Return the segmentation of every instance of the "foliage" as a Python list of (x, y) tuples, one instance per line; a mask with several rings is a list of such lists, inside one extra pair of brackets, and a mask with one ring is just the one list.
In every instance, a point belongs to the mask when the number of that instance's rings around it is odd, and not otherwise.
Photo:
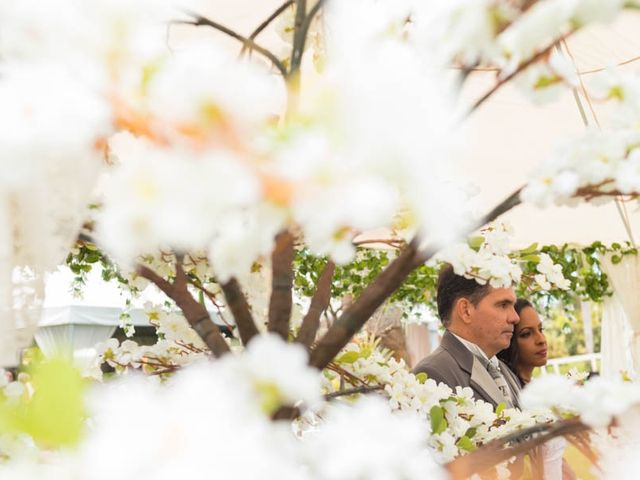
[[(614, 263), (620, 262), (625, 255), (637, 255), (637, 249), (628, 243), (614, 243), (609, 246), (597, 241), (585, 247), (566, 244), (559, 246), (553, 245), (539, 246), (535, 244), (512, 254), (519, 259), (523, 272), (523, 279), (516, 287), (517, 296), (529, 298), (548, 316), (557, 316), (560, 311), (564, 312), (567, 321), (574, 321), (576, 317), (574, 305), (576, 301), (590, 301), (600, 303), (612, 293), (608, 277), (602, 268), (600, 260), (604, 254), (611, 254)], [(337, 267), (334, 276), (332, 286), (332, 297), (338, 300), (348, 295), (356, 298), (374, 277), (378, 275), (395, 255), (395, 251), (366, 248), (359, 248), (354, 261)], [(420, 305), (428, 307), (435, 313), (435, 293), (438, 274), (441, 264), (427, 263), (414, 270), (395, 293), (390, 297), (389, 301), (404, 303), (407, 307), (406, 315), (412, 308)], [(295, 263), (295, 278), (294, 285), (298, 294), (304, 296), (312, 295), (319, 276), (326, 262), (325, 258), (312, 255), (305, 247), (297, 252)], [(537, 272), (536, 268), (540, 260), (540, 253), (548, 254), (555, 264), (561, 265), (563, 276), (570, 281), (570, 289), (552, 288), (548, 290), (532, 289), (532, 278)]]
[(65, 358), (52, 358), (36, 364), (30, 369), (30, 385), (22, 388), (22, 393), (17, 397), (6, 396), (0, 389), (0, 432), (16, 435), (27, 434), (40, 446), (47, 448), (73, 446), (80, 440), (84, 425), (85, 410), (84, 405), (84, 382), (75, 367)]

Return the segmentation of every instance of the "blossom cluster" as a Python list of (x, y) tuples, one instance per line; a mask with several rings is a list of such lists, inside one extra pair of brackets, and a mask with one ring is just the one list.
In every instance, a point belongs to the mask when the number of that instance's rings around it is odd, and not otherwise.
[(546, 290), (556, 288), (565, 290), (569, 288), (570, 282), (564, 277), (561, 265), (555, 263), (547, 253), (531, 254), (535, 252), (524, 251), (524, 258), (522, 252), (513, 251), (509, 244), (513, 233), (511, 228), (508, 224), (496, 223), (482, 229), (479, 236), (470, 238), (468, 242), (455, 244), (442, 251), (436, 256), (436, 260), (451, 264), (456, 274), (475, 280), (482, 285), (489, 283), (493, 288), (509, 287), (520, 282), (523, 274), (520, 262), (525, 261), (534, 261), (537, 273), (533, 275), (533, 281), (539, 289)]
[(389, 352), (379, 348), (379, 341), (365, 338), (349, 344), (341, 355), (336, 358), (335, 363), (339, 368), (325, 370), (325, 389), (332, 391), (339, 387), (338, 378), (355, 386), (364, 385), (370, 387), (380, 386), (392, 412), (413, 414), (424, 426), (425, 438), (437, 461), (445, 463), (490, 441), (539, 423), (546, 423), (554, 418), (546, 409), (538, 408), (526, 411), (501, 406), (495, 410), (490, 403), (474, 399), (471, 388), (457, 387), (453, 389), (442, 383), (438, 383), (423, 374), (414, 375), (403, 361), (392, 358)]
[(101, 378), (99, 366), (105, 363), (114, 369), (119, 374), (132, 370), (141, 369), (145, 373), (163, 378), (180, 368), (210, 356), (208, 350), (200, 337), (189, 325), (184, 316), (175, 312), (167, 312), (159, 308), (149, 307), (146, 312), (151, 324), (155, 326), (158, 336), (158, 341), (152, 345), (141, 345), (132, 340), (125, 340), (121, 342), (115, 338), (111, 338), (96, 345), (96, 357), (84, 374), (96, 378)]
[(581, 385), (566, 377), (551, 375), (544, 375), (526, 387), (521, 396), (521, 403), (526, 408), (546, 408), (552, 410), (560, 418), (571, 416), (580, 416), (581, 421), (594, 428), (605, 427), (610, 425), (612, 421), (640, 403), (640, 387), (637, 383), (627, 382), (620, 379), (610, 379), (599, 377), (590, 380)]
[[(320, 398), (320, 372), (308, 366), (308, 355), (302, 346), (287, 344), (275, 336), (260, 336), (249, 345), (243, 355), (228, 355), (215, 362), (200, 362), (178, 372), (162, 385), (147, 381), (147, 377), (131, 374), (95, 386), (89, 398), (90, 426), (78, 449), (48, 454), (45, 459), (18, 457), (0, 465), (0, 475), (9, 479), (43, 478), (100, 480), (110, 478), (135, 479), (143, 471), (146, 478), (163, 480), (188, 471), (209, 475), (214, 462), (216, 475), (225, 478), (279, 478), (328, 480), (370, 478), (383, 480), (399, 472), (409, 480), (422, 478), (426, 472), (433, 478), (444, 478), (443, 472), (426, 451), (422, 424), (410, 415), (392, 415), (384, 402), (375, 398), (363, 399), (351, 405), (334, 405), (327, 410), (325, 421), (316, 429), (307, 433), (302, 441), (294, 435), (288, 422), (273, 422), (270, 417), (279, 406), (301, 401), (308, 405), (315, 405)], [(351, 455), (344, 455), (345, 442), (352, 446)], [(146, 446), (142, 451), (138, 448), (142, 440)]]
[(636, 198), (640, 190), (640, 150), (638, 146), (640, 138), (637, 127), (640, 116), (640, 78), (637, 73), (621, 73), (611, 70), (607, 70), (596, 75), (589, 84), (590, 92), (597, 99), (614, 103), (610, 127), (601, 130), (593, 128), (559, 145), (554, 153), (532, 174), (532, 178), (522, 192), (521, 196), (522, 200), (543, 207), (553, 204), (560, 205), (576, 206), (583, 198), (595, 204), (607, 202), (618, 196)]

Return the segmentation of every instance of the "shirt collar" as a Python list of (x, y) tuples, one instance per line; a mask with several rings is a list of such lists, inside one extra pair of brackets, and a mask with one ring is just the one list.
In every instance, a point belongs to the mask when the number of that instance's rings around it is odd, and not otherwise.
[(499, 364), (498, 358), (494, 355), (493, 357), (489, 358), (483, 350), (479, 346), (474, 343), (463, 338), (451, 332), (450, 332), (456, 338), (474, 355), (479, 357), (492, 364), (497, 367)]

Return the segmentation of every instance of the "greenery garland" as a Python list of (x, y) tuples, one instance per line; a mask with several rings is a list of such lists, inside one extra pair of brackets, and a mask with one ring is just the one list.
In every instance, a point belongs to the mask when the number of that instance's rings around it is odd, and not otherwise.
[[(601, 257), (610, 253), (613, 264), (619, 263), (625, 255), (636, 255), (639, 251), (628, 242), (612, 244), (608, 247), (599, 240), (585, 247), (567, 244), (561, 246), (549, 245), (540, 247), (536, 244), (512, 253), (512, 257), (518, 259), (523, 272), (523, 281), (516, 286), (516, 294), (533, 300), (543, 311), (560, 305), (571, 313), (577, 301), (590, 301), (599, 303), (612, 294), (610, 282), (601, 265)], [(353, 261), (336, 267), (331, 288), (331, 297), (336, 300), (348, 297), (357, 298), (368, 284), (372, 282), (396, 255), (396, 251), (359, 247)], [(389, 302), (404, 304), (406, 316), (418, 315), (425, 307), (435, 312), (435, 296), (438, 273), (442, 264), (430, 262), (415, 269), (401, 286), (390, 297)], [(72, 290), (79, 295), (87, 279), (87, 273), (96, 265), (102, 266), (102, 278), (106, 281), (115, 281), (135, 294), (136, 288), (121, 273), (112, 261), (92, 243), (79, 242), (66, 259), (66, 264), (75, 275)], [(312, 296), (321, 273), (327, 261), (326, 257), (315, 256), (304, 246), (297, 250), (294, 262), (294, 289), (298, 296), (307, 298)], [(563, 274), (571, 283), (569, 290), (554, 289), (541, 291), (533, 289), (530, 280), (536, 272), (540, 253), (547, 253), (554, 262), (562, 266)], [(216, 279), (200, 279), (209, 282)]]
[[(606, 254), (611, 254), (613, 264), (619, 263), (625, 255), (636, 255), (639, 251), (628, 242), (624, 243), (614, 243), (609, 246), (597, 241), (585, 247), (567, 244), (561, 246), (549, 245), (540, 247), (536, 244), (512, 253), (513, 257), (518, 259), (523, 271), (523, 280), (516, 287), (516, 295), (528, 298), (544, 311), (559, 305), (572, 312), (576, 301), (590, 301), (599, 303), (612, 294), (610, 282), (601, 265), (601, 258)], [(332, 298), (339, 299), (348, 296), (357, 297), (362, 291), (384, 268), (395, 255), (395, 250), (382, 250), (367, 248), (359, 248), (354, 261), (337, 267), (335, 271), (332, 286)], [(435, 298), (438, 273), (442, 265), (438, 263), (428, 263), (415, 269), (397, 291), (390, 297), (389, 301), (402, 303), (408, 307), (404, 316), (412, 315), (419, 311), (421, 306), (429, 308), (432, 312), (436, 313)], [(294, 285), (298, 294), (305, 297), (311, 296), (327, 258), (312, 255), (305, 247), (298, 251), (295, 261)], [(567, 291), (556, 288), (542, 291), (533, 289), (529, 280), (536, 273), (541, 253), (546, 253), (552, 258), (553, 262), (562, 266), (563, 274), (570, 282), (570, 287)]]

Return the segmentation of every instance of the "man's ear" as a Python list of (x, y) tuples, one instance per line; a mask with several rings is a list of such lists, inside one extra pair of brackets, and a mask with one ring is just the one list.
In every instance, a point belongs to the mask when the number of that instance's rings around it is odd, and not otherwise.
[(462, 298), (457, 299), (454, 305), (454, 311), (457, 317), (461, 319), (467, 325), (471, 323), (472, 318), (472, 314), (473, 304), (466, 298), (462, 297)]

